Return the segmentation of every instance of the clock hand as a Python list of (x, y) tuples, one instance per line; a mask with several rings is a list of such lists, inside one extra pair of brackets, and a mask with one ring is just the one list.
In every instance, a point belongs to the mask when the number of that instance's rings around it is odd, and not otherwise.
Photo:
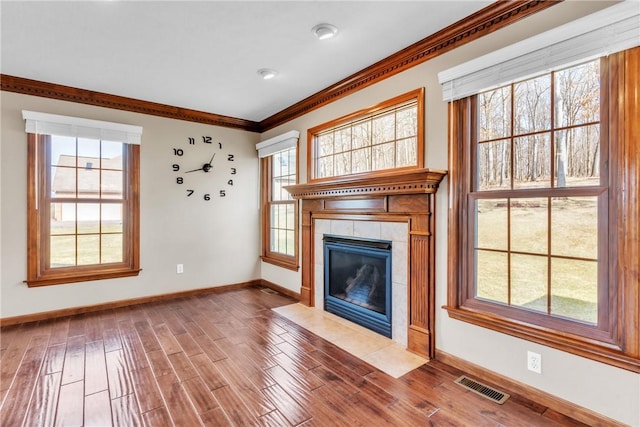
[(183, 172), (186, 173), (194, 172), (198, 171), (205, 170), (205, 166), (209, 166), (208, 165), (204, 165), (204, 166), (200, 168), (187, 171)]
[(208, 164), (210, 167), (212, 164), (212, 162), (216, 154), (217, 153), (214, 153)]

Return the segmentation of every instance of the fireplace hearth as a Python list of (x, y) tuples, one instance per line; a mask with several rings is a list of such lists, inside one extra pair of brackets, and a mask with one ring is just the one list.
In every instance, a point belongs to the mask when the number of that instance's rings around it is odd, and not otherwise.
[(387, 337), (391, 338), (391, 241), (354, 238), (330, 235), (324, 235), (324, 256), (325, 310), (372, 330)]

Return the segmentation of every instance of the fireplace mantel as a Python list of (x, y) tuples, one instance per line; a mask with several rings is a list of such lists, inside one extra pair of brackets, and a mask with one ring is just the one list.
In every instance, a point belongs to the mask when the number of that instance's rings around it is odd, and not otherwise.
[(330, 182), (325, 181), (294, 185), (285, 187), (294, 199), (301, 200), (302, 266), (301, 303), (314, 307), (314, 220), (319, 218), (326, 219), (356, 219), (360, 221), (383, 221), (404, 222), (408, 224), (409, 260), (408, 279), (408, 349), (427, 358), (433, 358), (435, 354), (435, 274), (435, 238), (435, 193), (447, 172), (442, 170), (414, 169), (369, 178), (355, 177), (344, 178)]

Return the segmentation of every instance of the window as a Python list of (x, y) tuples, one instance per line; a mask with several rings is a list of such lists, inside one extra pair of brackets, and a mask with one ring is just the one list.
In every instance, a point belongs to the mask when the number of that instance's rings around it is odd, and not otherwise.
[(637, 132), (637, 120), (622, 119), (638, 113), (630, 95), (638, 86), (637, 66), (639, 48), (547, 73), (451, 102), (450, 175), (449, 298), (447, 309), (452, 317), (636, 371), (640, 370), (637, 321), (639, 311), (637, 272), (637, 226), (627, 227), (628, 217), (638, 218), (638, 201), (624, 195), (630, 191), (637, 195), (638, 175), (638, 149), (630, 137)]
[(261, 194), (262, 204), (262, 260), (286, 268), (294, 270), (298, 270), (298, 250), (297, 203), (283, 187), (297, 183), (297, 143), (299, 134), (296, 130), (281, 136), (257, 144), (261, 159), (262, 177), (262, 189)]
[[(87, 137), (97, 132), (110, 136), (119, 136), (118, 132), (102, 132), (97, 128), (82, 128), (88, 124), (81, 119), (24, 112), (27, 119), (29, 172), (28, 225), (28, 273), (27, 282), (30, 287), (137, 275), (139, 271), (139, 235), (138, 228), (139, 208), (138, 195), (139, 145), (116, 140)], [(103, 121), (90, 124), (96, 126)]]
[(329, 180), (344, 176), (374, 174), (390, 170), (422, 167), (424, 154), (423, 119), (424, 89), (419, 89), (372, 107), (308, 130), (309, 152), (311, 156), (309, 176), (314, 180)]

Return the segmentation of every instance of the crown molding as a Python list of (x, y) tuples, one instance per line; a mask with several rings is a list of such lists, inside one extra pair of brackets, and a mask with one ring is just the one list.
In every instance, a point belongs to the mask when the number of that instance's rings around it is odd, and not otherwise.
[(139, 113), (174, 119), (240, 129), (253, 132), (263, 132), (278, 126), (353, 93), (479, 38), (563, 1), (559, 0), (548, 1), (542, 0), (515, 0), (511, 1), (498, 1), (463, 19), (425, 38), (285, 109), (259, 122), (151, 102), (14, 76), (0, 74), (0, 90)]
[(91, 105), (174, 119), (201, 123), (218, 126), (236, 128), (254, 132), (260, 132), (260, 126), (258, 122), (178, 107), (104, 93), (51, 83), (2, 74), (0, 74), (0, 90), (5, 91)]

